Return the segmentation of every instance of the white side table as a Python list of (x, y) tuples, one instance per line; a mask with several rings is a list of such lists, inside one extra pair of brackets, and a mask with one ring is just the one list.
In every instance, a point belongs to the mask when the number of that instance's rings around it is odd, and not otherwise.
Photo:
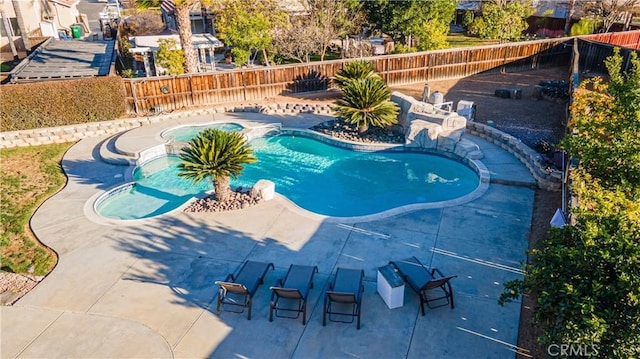
[(404, 282), (393, 266), (391, 264), (378, 268), (377, 275), (377, 291), (390, 310), (391, 309), (402, 307), (404, 303), (404, 296), (405, 286)]

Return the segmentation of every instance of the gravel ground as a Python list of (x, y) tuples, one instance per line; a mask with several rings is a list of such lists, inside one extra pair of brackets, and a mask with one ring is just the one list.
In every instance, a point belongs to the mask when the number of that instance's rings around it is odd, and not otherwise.
[(44, 277), (19, 274), (2, 271), (0, 271), (0, 305), (11, 305), (20, 298), (36, 286)]

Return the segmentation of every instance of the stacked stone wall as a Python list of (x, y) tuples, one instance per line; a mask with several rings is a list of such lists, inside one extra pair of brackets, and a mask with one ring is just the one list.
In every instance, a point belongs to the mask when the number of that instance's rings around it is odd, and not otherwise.
[(467, 133), (480, 137), (499, 146), (513, 155), (523, 163), (529, 170), (537, 182), (539, 188), (555, 191), (560, 191), (562, 182), (562, 172), (547, 165), (540, 154), (526, 145), (518, 139), (493, 127), (484, 124), (473, 122), (467, 122)]

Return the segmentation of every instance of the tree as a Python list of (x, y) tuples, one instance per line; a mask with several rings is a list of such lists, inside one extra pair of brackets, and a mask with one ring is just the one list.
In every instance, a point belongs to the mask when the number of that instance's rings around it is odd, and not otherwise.
[(309, 25), (314, 26), (317, 30), (317, 39), (320, 49), (320, 60), (323, 61), (327, 51), (333, 40), (338, 38), (343, 39), (360, 28), (364, 18), (361, 8), (361, 3), (357, 0), (343, 0), (339, 1), (333, 0), (306, 0), (306, 9), (309, 14)]
[(230, 189), (230, 177), (237, 178), (243, 170), (243, 165), (256, 162), (253, 151), (242, 135), (236, 132), (227, 132), (217, 129), (205, 129), (189, 142), (188, 146), (181, 151), (180, 157), (182, 161), (179, 165), (179, 176), (190, 179), (195, 183), (208, 179), (212, 180), (217, 201), (224, 202), (228, 201)]
[(192, 42), (192, 35), (190, 13), (192, 6), (200, 4), (204, 6), (212, 1), (210, 0), (174, 0), (175, 8), (176, 24), (185, 61), (184, 68), (187, 73), (193, 73), (197, 72), (198, 68), (197, 54)]
[(640, 0), (582, 0), (584, 12), (588, 15), (590, 15), (603, 22), (602, 32), (608, 32), (613, 24), (625, 15), (630, 17), (630, 15), (640, 3)]
[(320, 28), (310, 23), (307, 16), (295, 16), (287, 23), (275, 31), (273, 38), (274, 47), (280, 57), (294, 59), (300, 62), (310, 62), (311, 55), (321, 51), (321, 45), (319, 39)]
[[(567, 151), (579, 159), (580, 166), (585, 168), (587, 172), (600, 179), (606, 188), (621, 186), (627, 189), (640, 187), (640, 61), (635, 52), (631, 52), (630, 62), (634, 67), (624, 75), (622, 71), (623, 58), (619, 54), (619, 49), (616, 49), (613, 56), (605, 61), (610, 77), (609, 84), (602, 83), (602, 79), (588, 80), (582, 83), (577, 92), (571, 108), (571, 120), (569, 124), (577, 134), (566, 138), (562, 144)], [(594, 90), (587, 90), (590, 86)]]
[[(215, 5), (215, 18), (218, 35), (227, 45), (232, 46), (245, 54), (251, 54), (253, 50), (262, 52), (263, 58), (268, 65), (268, 60), (267, 49), (271, 46), (273, 34), (277, 28), (282, 28), (283, 24), (286, 20), (286, 15), (275, 0), (218, 0)], [(237, 67), (243, 64), (236, 61)]]
[(127, 36), (135, 36), (156, 35), (163, 31), (165, 27), (160, 14), (155, 11), (142, 8), (137, 8), (135, 9), (129, 9), (129, 15), (124, 20), (124, 30)]
[(500, 299), (519, 297), (520, 289), (530, 293), (536, 300), (534, 311), (534, 322), (543, 328), (542, 345), (569, 343), (596, 345), (599, 358), (631, 358), (640, 356), (640, 239), (640, 202), (629, 198), (621, 191), (604, 189), (597, 180), (579, 169), (573, 177), (573, 189), (579, 198), (580, 205), (572, 211), (578, 223), (560, 229), (554, 228), (542, 242), (540, 248), (532, 251), (532, 264), (527, 267), (524, 281), (505, 283), (506, 291)]
[(161, 39), (158, 41), (159, 49), (156, 54), (156, 61), (158, 65), (166, 70), (168, 74), (173, 76), (182, 74), (186, 71), (183, 66), (184, 62), (184, 55), (183, 50), (177, 49), (176, 41), (172, 39)]
[(363, 60), (358, 60), (356, 61), (347, 62), (342, 69), (339, 70), (336, 74), (335, 83), (340, 89), (344, 89), (351, 81), (363, 79), (371, 77), (381, 78), (374, 71), (374, 67), (370, 62)]
[(595, 346), (600, 358), (631, 358), (640, 356), (640, 113), (640, 61), (633, 55), (630, 60), (634, 67), (625, 74), (622, 70), (623, 59), (617, 49), (613, 56), (605, 60), (611, 81), (607, 85), (598, 80), (583, 82), (574, 96), (570, 125), (574, 133), (563, 141), (563, 146), (580, 161), (572, 173), (572, 190), (578, 202), (571, 211), (575, 224), (552, 230), (539, 246), (531, 252), (531, 264), (527, 265), (525, 279), (508, 282), (499, 302), (503, 303), (518, 297), (522, 291), (532, 294), (535, 299), (534, 322), (543, 328), (542, 345), (575, 343)]
[(533, 12), (530, 1), (524, 0), (495, 0), (495, 2), (490, 2), (482, 4), (482, 17), (476, 17), (471, 26), (471, 31), (482, 38), (492, 39), (496, 39), (502, 42), (514, 40), (519, 40), (522, 36), (523, 31), (527, 29), (528, 25), (526, 20)]
[(418, 41), (417, 50), (431, 50), (447, 47), (446, 36), (449, 30), (449, 23), (454, 19), (456, 4), (453, 0), (411, 0), (403, 1), (375, 0), (363, 2), (363, 7), (368, 17), (369, 22), (376, 28), (389, 35), (397, 41), (401, 41), (411, 47), (413, 42), (411, 38), (416, 38)]
[(594, 33), (596, 27), (596, 23), (594, 20), (587, 18), (581, 18), (580, 20), (572, 25), (570, 29), (569, 36), (575, 36), (586, 35)]
[(386, 84), (379, 77), (369, 77), (350, 81), (342, 90), (343, 91), (342, 98), (338, 100), (335, 110), (339, 118), (349, 123), (356, 125), (360, 134), (366, 133), (370, 126), (383, 127), (397, 123), (397, 117), (399, 109), (396, 103), (392, 102), (390, 98), (391, 93)]

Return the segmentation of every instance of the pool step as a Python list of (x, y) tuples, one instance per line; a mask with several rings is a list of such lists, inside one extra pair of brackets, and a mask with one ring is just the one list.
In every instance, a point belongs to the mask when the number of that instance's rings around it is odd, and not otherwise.
[(136, 164), (136, 159), (130, 156), (124, 155), (119, 153), (115, 145), (116, 141), (123, 134), (121, 133), (109, 138), (102, 142), (99, 149), (99, 153), (100, 159), (106, 163), (115, 165), (128, 166)]

